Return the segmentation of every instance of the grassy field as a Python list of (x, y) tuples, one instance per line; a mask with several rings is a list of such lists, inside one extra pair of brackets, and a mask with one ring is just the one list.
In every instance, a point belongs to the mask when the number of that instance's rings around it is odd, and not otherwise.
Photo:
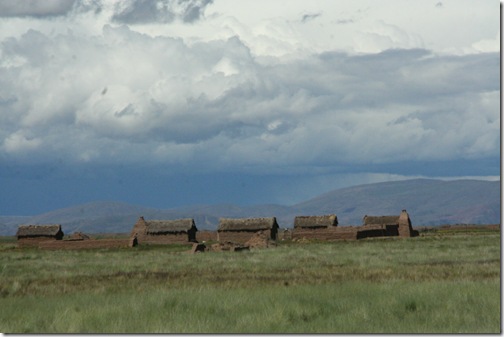
[(141, 246), (134, 248), (75, 251), (49, 251), (15, 248), (15, 243), (6, 241), (0, 244), (0, 332), (11, 333), (255, 333), (501, 333), (500, 281), (501, 271), (500, 233), (486, 231), (454, 234), (438, 233), (408, 239), (392, 238), (370, 239), (351, 242), (313, 243), (281, 243), (275, 248), (235, 253), (219, 252), (187, 254), (188, 246)]

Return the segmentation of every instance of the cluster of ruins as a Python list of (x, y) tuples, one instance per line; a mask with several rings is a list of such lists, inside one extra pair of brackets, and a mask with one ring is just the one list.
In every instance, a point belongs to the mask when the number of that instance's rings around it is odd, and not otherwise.
[(209, 250), (204, 246), (204, 242), (215, 242), (210, 250), (238, 250), (256, 246), (262, 246), (272, 244), (278, 240), (322, 240), (326, 241), (341, 240), (357, 240), (365, 238), (394, 236), (403, 237), (413, 237), (418, 235), (418, 231), (412, 228), (410, 217), (404, 209), (399, 215), (389, 216), (364, 216), (362, 226), (338, 226), (338, 220), (336, 215), (303, 216), (295, 216), (293, 229), (280, 229), (275, 217), (251, 218), (220, 218), (217, 231), (198, 231), (193, 219), (159, 220), (146, 220), (142, 216), (135, 223), (128, 239), (93, 239), (82, 233), (75, 233), (65, 239), (61, 225), (25, 225), (19, 226), (17, 236), (19, 247), (30, 246), (49, 249), (70, 249), (132, 247), (138, 244), (188, 244), (201, 243), (192, 248), (196, 251)]

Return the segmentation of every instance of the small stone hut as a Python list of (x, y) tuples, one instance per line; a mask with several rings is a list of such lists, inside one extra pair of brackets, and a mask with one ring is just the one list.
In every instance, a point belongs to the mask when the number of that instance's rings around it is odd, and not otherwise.
[(418, 231), (412, 229), (410, 217), (406, 210), (403, 210), (399, 216), (364, 216), (363, 221), (363, 225), (359, 233), (360, 237), (379, 236), (392, 236), (409, 237), (418, 236)]
[(194, 222), (194, 219), (190, 218), (171, 220), (152, 220), (146, 221), (143, 216), (138, 219), (133, 228), (131, 233), (130, 238), (136, 237), (138, 244), (147, 243), (162, 244), (183, 243), (196, 242), (196, 235), (197, 229)]
[(217, 233), (217, 238), (220, 243), (225, 242), (244, 243), (251, 239), (256, 233), (261, 232), (268, 238), (276, 241), (279, 227), (275, 217), (264, 217), (262, 218), (240, 218), (236, 219), (230, 218), (220, 218)]
[(16, 235), (18, 242), (18, 246), (38, 246), (39, 242), (45, 241), (49, 241), (62, 240), (64, 235), (60, 224), (48, 224), (46, 225), (23, 225), (19, 226)]

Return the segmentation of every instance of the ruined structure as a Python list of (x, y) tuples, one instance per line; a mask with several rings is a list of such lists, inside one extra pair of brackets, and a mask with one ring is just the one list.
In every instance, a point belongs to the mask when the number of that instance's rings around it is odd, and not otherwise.
[(90, 240), (91, 238), (87, 235), (81, 232), (76, 232), (72, 234), (66, 239), (69, 241), (75, 241)]
[(62, 240), (64, 234), (62, 230), (61, 225), (57, 224), (50, 224), (46, 225), (23, 225), (19, 226), (16, 235), (18, 242), (19, 247), (31, 246), (38, 247), (39, 242), (47, 241), (51, 241)]
[(261, 231), (266, 237), (272, 240), (277, 240), (278, 226), (275, 216), (270, 218), (243, 218), (239, 219), (223, 218), (219, 219), (219, 224), (217, 232), (217, 238), (219, 242), (225, 242), (244, 243), (251, 239), (254, 234)]
[(144, 217), (140, 217), (133, 227), (130, 238), (134, 238), (136, 237), (138, 244), (148, 243), (153, 244), (191, 243), (192, 242), (196, 242), (196, 235), (197, 229), (192, 218), (172, 220), (152, 220), (146, 221)]
[(276, 246), (276, 242), (269, 237), (265, 232), (261, 231), (254, 233), (250, 239), (245, 242), (245, 246), (246, 246), (252, 249), (265, 248), (269, 248), (274, 247)]

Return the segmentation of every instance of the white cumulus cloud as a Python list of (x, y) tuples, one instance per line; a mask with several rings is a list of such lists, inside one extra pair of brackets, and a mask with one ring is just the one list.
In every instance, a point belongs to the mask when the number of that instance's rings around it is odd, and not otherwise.
[[(365, 17), (356, 9), (338, 12), (338, 18), (351, 18), (352, 22), (340, 25), (323, 2), (320, 9), (289, 10), (287, 17), (271, 17), (248, 24), (235, 17), (210, 11), (218, 1), (131, 1), (104, 4), (98, 1), (76, 2), (66, 18), (21, 27), (19, 19), (9, 19), (17, 33), (2, 37), (0, 48), (0, 150), (5, 158), (18, 158), (30, 153), (44, 161), (63, 157), (70, 162), (139, 162), (152, 161), (201, 167), (202, 163), (214, 169), (295, 170), (302, 167), (449, 159), (494, 157), (499, 150), (499, 54), (483, 44), (471, 53), (448, 53), (429, 50), (430, 41), (426, 36), (387, 17), (354, 28)], [(322, 42), (331, 40), (329, 34), (319, 39), (311, 34), (316, 24), (325, 35), (325, 25), (357, 30), (347, 42), (356, 44), (346, 51)], [(211, 25), (215, 35), (184, 36)], [(189, 26), (182, 36), (167, 33), (182, 24)], [(432, 5), (430, 10), (450, 11), (450, 1), (445, 1), (441, 9)], [(168, 23), (155, 34), (156, 24)], [(104, 23), (98, 29), (92, 18)], [(63, 22), (73, 23), (63, 30)], [(370, 6), (369, 14), (379, 10)], [(202, 12), (211, 12), (204, 20)]]

